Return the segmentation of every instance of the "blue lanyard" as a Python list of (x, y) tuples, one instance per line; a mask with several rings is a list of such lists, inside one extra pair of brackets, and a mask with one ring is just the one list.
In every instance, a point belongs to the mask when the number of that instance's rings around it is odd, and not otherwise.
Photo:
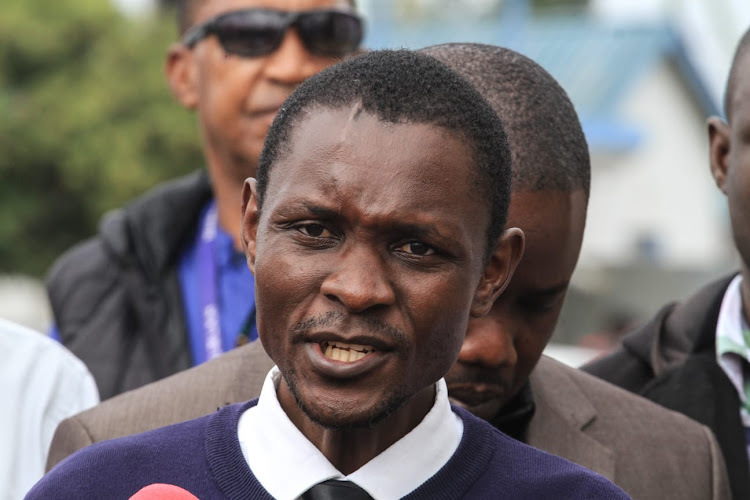
[(216, 238), (218, 230), (218, 215), (215, 201), (209, 208), (203, 221), (197, 255), (198, 261), (199, 302), (201, 317), (206, 360), (212, 359), (222, 354), (222, 338), (218, 300), (218, 284), (215, 257), (216, 245)]
[[(225, 243), (232, 243), (219, 227), (216, 204), (214, 200), (203, 210), (192, 252), (190, 290), (183, 292), (193, 298), (190, 316), (190, 342), (195, 363), (201, 363), (214, 358), (226, 350), (258, 339), (255, 325), (255, 309), (254, 304), (248, 309), (237, 299), (238, 295), (225, 296), (226, 293), (233, 294), (233, 287), (237, 286), (241, 290), (246, 290), (245, 283), (235, 282), (241, 275), (250, 274), (246, 269), (237, 268), (235, 260), (225, 268), (220, 263), (220, 255), (225, 249)], [(242, 324), (236, 324), (243, 312), (247, 314)], [(238, 328), (239, 332), (225, 331)]]

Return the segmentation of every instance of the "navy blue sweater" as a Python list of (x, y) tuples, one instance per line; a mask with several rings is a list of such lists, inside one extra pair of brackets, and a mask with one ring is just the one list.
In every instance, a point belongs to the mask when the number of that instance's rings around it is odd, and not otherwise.
[[(238, 419), (247, 408), (256, 404), (257, 399), (246, 403), (228, 406), (208, 416), (133, 436), (97, 443), (70, 456), (48, 473), (27, 495), (26, 499), (126, 499), (145, 486), (155, 483), (165, 483), (180, 486), (203, 500), (216, 499), (272, 499), (250, 470), (243, 456), (237, 436)], [(464, 433), (457, 451), (441, 470), (405, 498), (412, 500), (468, 499), (626, 499), (627, 495), (604, 478), (568, 461), (533, 448), (507, 437), (485, 422), (458, 408), (453, 409), (463, 419)]]

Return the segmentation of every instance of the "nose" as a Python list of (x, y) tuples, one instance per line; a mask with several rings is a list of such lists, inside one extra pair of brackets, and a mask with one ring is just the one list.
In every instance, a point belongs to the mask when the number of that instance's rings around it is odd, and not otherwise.
[(491, 314), (481, 318), (471, 318), (468, 325), (467, 332), (458, 357), (458, 361), (467, 364), (474, 364), (489, 368), (495, 368), (503, 366), (515, 366), (517, 355), (513, 342), (513, 337), (509, 333), (505, 325)]
[(265, 68), (267, 77), (281, 84), (290, 85), (296, 85), (323, 69), (329, 64), (322, 64), (320, 58), (310, 53), (304, 45), (298, 33), (296, 28), (292, 27), (286, 31), (283, 41), (277, 50), (271, 54)]
[(382, 260), (375, 250), (367, 249), (350, 249), (344, 251), (335, 270), (326, 277), (321, 286), (321, 293), (331, 300), (339, 302), (350, 312), (359, 313), (374, 307), (391, 305), (395, 303), (395, 293)]

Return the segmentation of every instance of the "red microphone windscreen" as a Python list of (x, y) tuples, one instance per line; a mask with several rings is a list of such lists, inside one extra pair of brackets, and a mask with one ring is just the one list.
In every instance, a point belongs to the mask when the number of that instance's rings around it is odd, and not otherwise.
[(157, 483), (144, 487), (132, 496), (131, 496), (129, 500), (199, 500), (198, 498), (186, 490), (180, 487), (174, 485)]

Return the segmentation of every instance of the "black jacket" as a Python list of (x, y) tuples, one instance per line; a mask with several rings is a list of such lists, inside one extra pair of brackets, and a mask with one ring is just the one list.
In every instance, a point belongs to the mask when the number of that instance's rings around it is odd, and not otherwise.
[(610, 355), (584, 366), (583, 370), (689, 417), (709, 427), (714, 433), (721, 448), (726, 464), (733, 496), (737, 499), (750, 499), (750, 476), (744, 431), (740, 415), (740, 400), (735, 388), (716, 360), (715, 347), (716, 326), (723, 297), (733, 275), (707, 286), (683, 302), (665, 306), (651, 321), (627, 335), (618, 349)]
[(121, 209), (103, 217), (98, 235), (75, 246), (57, 260), (47, 278), (47, 288), (56, 324), (64, 344), (86, 364), (96, 380), (101, 398), (105, 399), (164, 377), (192, 366), (182, 298), (178, 275), (178, 262), (181, 251), (194, 235), (201, 209), (212, 195), (206, 172), (199, 172), (158, 186)]

